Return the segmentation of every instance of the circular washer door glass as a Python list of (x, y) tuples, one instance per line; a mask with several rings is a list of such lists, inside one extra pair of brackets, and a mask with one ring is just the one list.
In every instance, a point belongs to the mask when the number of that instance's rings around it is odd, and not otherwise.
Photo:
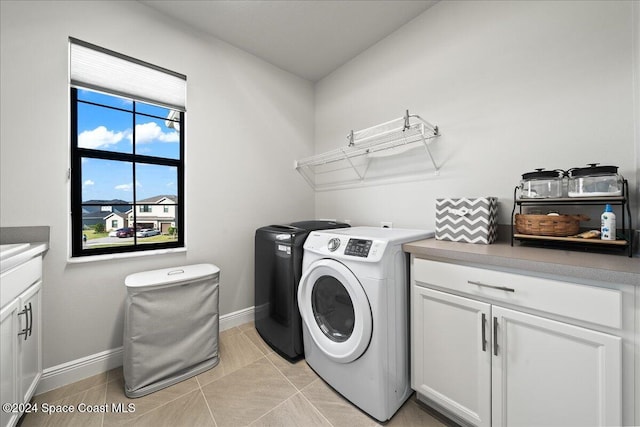
[(317, 279), (313, 287), (311, 298), (313, 313), (317, 324), (324, 334), (333, 341), (338, 342), (344, 342), (350, 337), (353, 331), (355, 320), (355, 315), (352, 301), (347, 290), (335, 277), (326, 275)]

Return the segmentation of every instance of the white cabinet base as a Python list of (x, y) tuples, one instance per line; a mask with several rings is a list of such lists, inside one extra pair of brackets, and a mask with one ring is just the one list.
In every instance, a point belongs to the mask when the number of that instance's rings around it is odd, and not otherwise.
[[(628, 337), (628, 299), (623, 291), (528, 277), (520, 279), (519, 275), (412, 258), (411, 306), (412, 356), (411, 384), (421, 401), (448, 415), (457, 422), (478, 426), (586, 426), (634, 425), (628, 422), (629, 404), (623, 418), (623, 401), (633, 399), (633, 390), (623, 386), (623, 369), (629, 372), (628, 353), (623, 353)], [(592, 319), (585, 307), (599, 299), (611, 310), (606, 313), (595, 313)], [(547, 301), (554, 293), (558, 300)]]

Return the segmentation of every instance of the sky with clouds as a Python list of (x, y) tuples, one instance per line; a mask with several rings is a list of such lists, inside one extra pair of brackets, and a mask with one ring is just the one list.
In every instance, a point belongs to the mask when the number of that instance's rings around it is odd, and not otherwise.
[[(134, 125), (133, 103), (129, 100), (85, 90), (78, 90), (78, 99), (107, 105), (128, 111), (115, 110), (84, 103), (78, 103), (78, 147), (132, 154), (135, 146), (135, 153), (174, 159), (179, 159), (179, 133), (176, 129), (168, 127), (165, 119), (171, 110), (147, 104), (136, 103), (136, 111), (151, 115), (136, 114)], [(99, 199), (104, 200), (117, 199), (133, 201), (133, 164), (126, 162), (88, 158), (83, 158), (82, 163), (82, 189), (83, 201)], [(150, 164), (137, 164), (135, 172), (136, 180), (135, 187), (137, 200), (144, 199), (160, 195), (177, 195), (177, 168)]]

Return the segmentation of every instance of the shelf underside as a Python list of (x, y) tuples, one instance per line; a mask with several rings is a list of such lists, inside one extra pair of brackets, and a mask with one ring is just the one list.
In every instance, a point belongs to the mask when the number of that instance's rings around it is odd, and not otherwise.
[(416, 144), (435, 137), (435, 135), (424, 135), (419, 128), (413, 127), (404, 132), (400, 132), (394, 135), (385, 135), (359, 144), (338, 149), (321, 154), (302, 159), (297, 162), (297, 167), (315, 167), (335, 162), (343, 161), (362, 156), (376, 156), (377, 153), (389, 150), (393, 153), (393, 150), (405, 146), (408, 148), (418, 146)]
[(625, 240), (613, 240), (589, 239), (573, 237), (566, 237), (544, 236), (521, 234), (514, 234), (513, 237), (519, 239), (526, 240), (549, 241), (588, 244), (607, 246), (627, 246), (628, 242)]

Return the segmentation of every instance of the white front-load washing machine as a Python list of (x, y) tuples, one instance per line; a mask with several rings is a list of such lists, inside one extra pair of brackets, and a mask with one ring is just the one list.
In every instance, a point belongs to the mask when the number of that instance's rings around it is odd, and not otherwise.
[(358, 407), (379, 421), (388, 421), (411, 394), (409, 374), (408, 307), (408, 273), (407, 256), (402, 250), (402, 243), (433, 237), (432, 231), (366, 227), (354, 227), (346, 229), (311, 232), (304, 245), (303, 271), (298, 290), (298, 303), (303, 323), (303, 337), (305, 356), (308, 365), (333, 388)]

